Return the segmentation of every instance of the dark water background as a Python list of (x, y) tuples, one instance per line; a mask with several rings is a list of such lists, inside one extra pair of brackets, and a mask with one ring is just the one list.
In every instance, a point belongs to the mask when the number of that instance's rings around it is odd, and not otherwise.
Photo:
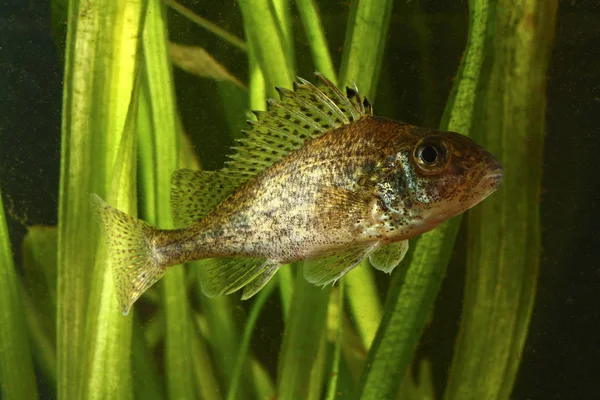
[[(543, 252), (537, 299), (513, 399), (577, 399), (600, 398), (600, 109), (600, 0), (565, 0), (560, 2), (555, 45), (549, 72), (546, 144), (542, 200)], [(0, 179), (5, 205), (13, 217), (7, 218), (16, 256), (25, 230), (22, 220), (30, 224), (56, 224), (60, 141), (60, 122), (62, 74), (60, 56), (51, 32), (50, 7), (46, 0), (1, 0), (0, 5)], [(375, 104), (377, 114), (431, 127), (438, 125), (465, 42), (468, 16), (467, 1), (416, 0), (406, 3), (399, 1), (395, 9)], [(193, 137), (205, 168), (217, 168), (223, 161), (231, 139), (218, 133), (230, 130), (224, 118), (226, 106), (217, 96), (220, 85), (176, 71), (177, 94), (184, 126)], [(436, 355), (436, 381), (442, 387), (450, 360), (453, 340), (459, 322), (464, 266), (459, 245), (436, 307), (435, 317), (421, 343), (420, 355)], [(178, 15), (171, 15), (171, 37), (178, 42), (203, 45), (231, 70), (245, 80), (245, 56), (213, 39)], [(328, 30), (330, 47), (339, 66), (348, 6), (336, 6), (337, 1), (330, 1), (321, 8), (326, 27), (336, 26)], [(186, 2), (192, 9), (242, 36), (239, 13), (232, 2), (230, 6), (214, 2)], [(308, 53), (299, 22), (295, 21), (297, 52)], [(307, 57), (299, 60), (298, 74), (311, 79), (312, 67)], [(425, 28), (425, 35), (416, 35), (419, 24)], [(260, 324), (269, 324), (268, 318), (261, 318)]]

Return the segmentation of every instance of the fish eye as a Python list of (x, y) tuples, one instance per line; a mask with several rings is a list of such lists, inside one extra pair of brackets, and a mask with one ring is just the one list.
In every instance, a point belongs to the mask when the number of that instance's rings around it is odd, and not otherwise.
[(436, 173), (444, 169), (448, 164), (450, 160), (448, 148), (442, 139), (438, 137), (429, 137), (421, 140), (415, 147), (413, 156), (419, 169), (424, 173), (429, 174)]

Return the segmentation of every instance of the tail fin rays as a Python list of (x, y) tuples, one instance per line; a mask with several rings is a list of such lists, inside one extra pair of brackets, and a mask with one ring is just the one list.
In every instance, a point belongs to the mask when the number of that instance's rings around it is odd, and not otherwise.
[(154, 249), (150, 240), (156, 229), (143, 221), (134, 218), (121, 211), (110, 206), (94, 193), (89, 200), (103, 224), (114, 280), (120, 309), (123, 315), (127, 315), (132, 305), (143, 293), (163, 276), (165, 271), (154, 257)]

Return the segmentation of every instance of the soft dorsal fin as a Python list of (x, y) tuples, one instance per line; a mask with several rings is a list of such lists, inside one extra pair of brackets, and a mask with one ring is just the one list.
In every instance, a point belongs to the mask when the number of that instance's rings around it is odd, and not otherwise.
[(238, 187), (240, 183), (239, 177), (233, 176), (225, 171), (199, 171), (188, 169), (181, 169), (174, 172), (171, 181), (172, 185), (171, 196), (171, 203), (175, 226), (182, 227), (188, 226), (198, 221), (212, 210)]
[(356, 87), (347, 90), (347, 94), (342, 93), (333, 83), (320, 73), (316, 73), (319, 82), (316, 86), (299, 77), (292, 90), (277, 88), (281, 100), (268, 99), (266, 112), (255, 112), (258, 121), (249, 121), (250, 129), (244, 132), (246, 137), (239, 140), (240, 146), (234, 147), (235, 152), (222, 170), (239, 177), (241, 181), (245, 181), (266, 169), (293, 151), (299, 148), (308, 140), (318, 137), (331, 130), (353, 122), (373, 113), (367, 100), (362, 100)]

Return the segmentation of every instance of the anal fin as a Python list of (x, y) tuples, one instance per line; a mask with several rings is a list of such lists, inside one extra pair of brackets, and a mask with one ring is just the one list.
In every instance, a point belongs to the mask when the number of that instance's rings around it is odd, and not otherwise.
[(266, 267), (263, 271), (244, 287), (244, 288), (241, 300), (246, 300), (252, 297), (264, 287), (268, 283), (282, 265), (267, 260)]
[(266, 259), (260, 258), (236, 258), (215, 258), (204, 260), (198, 267), (198, 276), (203, 293), (208, 297), (215, 297), (221, 295), (232, 293), (251, 283), (254, 279), (265, 271), (271, 265)]
[(385, 245), (379, 248), (370, 255), (369, 259), (373, 267), (385, 273), (391, 273), (396, 266), (402, 261), (409, 247), (408, 239), (403, 241), (393, 242)]
[(325, 285), (336, 281), (349, 271), (355, 267), (375, 249), (375, 245), (371, 244), (366, 245), (362, 244), (352, 246), (344, 250), (307, 260), (304, 264), (304, 277), (311, 283), (317, 285)]

